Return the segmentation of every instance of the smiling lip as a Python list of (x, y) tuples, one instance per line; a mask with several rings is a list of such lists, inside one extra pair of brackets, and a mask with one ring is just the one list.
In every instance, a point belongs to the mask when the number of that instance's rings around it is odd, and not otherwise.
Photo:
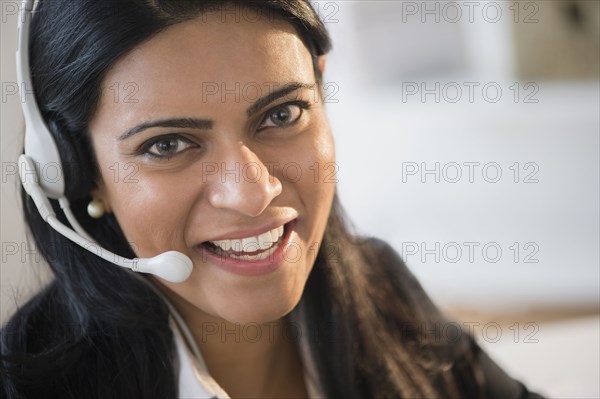
[[(223, 253), (217, 253), (210, 251), (204, 243), (197, 246), (203, 258), (207, 260), (211, 263), (227, 271), (237, 274), (247, 276), (254, 276), (269, 273), (281, 267), (286, 259), (285, 252), (286, 248), (293, 242), (296, 236), (296, 228), (297, 220), (295, 219), (284, 225), (284, 234), (279, 241), (273, 253), (264, 259), (247, 260), (230, 257)], [(268, 228), (261, 231), (268, 231)], [(228, 238), (235, 238), (230, 236)]]
[(206, 241), (218, 241), (228, 239), (241, 239), (247, 237), (257, 236), (261, 234), (274, 229), (282, 225), (286, 225), (296, 218), (288, 218), (290, 219), (280, 221), (272, 222), (265, 224), (261, 226), (250, 229), (241, 230), (237, 230), (233, 232), (223, 234), (217, 237), (214, 237)]

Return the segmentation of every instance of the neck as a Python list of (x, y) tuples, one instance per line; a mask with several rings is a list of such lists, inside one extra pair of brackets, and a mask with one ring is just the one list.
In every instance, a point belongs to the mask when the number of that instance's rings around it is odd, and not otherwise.
[(261, 324), (253, 323), (242, 325), (209, 315), (177, 297), (169, 294), (173, 304), (185, 320), (201, 352), (210, 374), (225, 391), (233, 398), (262, 398), (307, 397), (302, 364), (297, 340), (287, 318)]

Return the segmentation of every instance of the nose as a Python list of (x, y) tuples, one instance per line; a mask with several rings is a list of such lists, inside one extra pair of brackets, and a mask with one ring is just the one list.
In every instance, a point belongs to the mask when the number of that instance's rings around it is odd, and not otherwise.
[(213, 176), (208, 188), (208, 201), (215, 208), (232, 210), (247, 216), (254, 217), (260, 215), (272, 201), (276, 197), (282, 193), (282, 185), (279, 179), (269, 174), (269, 171), (259, 157), (245, 145), (241, 145), (233, 151), (229, 150), (225, 162), (221, 162), (219, 166), (219, 172)]

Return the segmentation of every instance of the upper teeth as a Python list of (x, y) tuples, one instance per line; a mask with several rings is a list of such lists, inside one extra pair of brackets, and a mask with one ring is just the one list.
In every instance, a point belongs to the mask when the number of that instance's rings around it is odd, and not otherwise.
[(270, 247), (280, 239), (283, 236), (284, 228), (285, 227), (281, 226), (272, 230), (259, 235), (240, 239), (228, 239), (216, 241), (209, 241), (225, 251), (229, 251), (231, 249), (237, 252), (252, 252), (261, 250), (265, 250)]

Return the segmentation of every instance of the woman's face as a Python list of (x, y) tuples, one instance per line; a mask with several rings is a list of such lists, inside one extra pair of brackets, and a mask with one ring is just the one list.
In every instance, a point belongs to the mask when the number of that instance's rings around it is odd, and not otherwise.
[(325, 229), (334, 193), (334, 146), (315, 78), (310, 53), (290, 25), (275, 19), (261, 19), (249, 12), (236, 21), (236, 15), (211, 14), (173, 26), (140, 45), (117, 62), (104, 79), (99, 107), (89, 126), (101, 176), (96, 194), (115, 215), (126, 237), (139, 257), (151, 257), (170, 250), (182, 252), (193, 260), (193, 273), (184, 283), (173, 283), (154, 277), (167, 291), (186, 307), (234, 322), (261, 322), (274, 320), (288, 313), (299, 301)]

